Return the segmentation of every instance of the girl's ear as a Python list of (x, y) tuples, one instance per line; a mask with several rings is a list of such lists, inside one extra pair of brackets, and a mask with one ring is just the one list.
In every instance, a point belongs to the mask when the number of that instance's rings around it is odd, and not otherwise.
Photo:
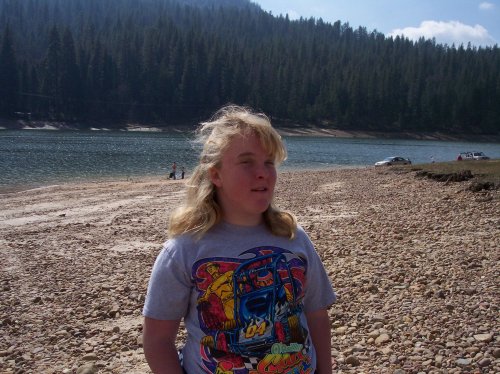
[(215, 167), (213, 167), (209, 169), (209, 178), (212, 183), (217, 187), (221, 187), (222, 183), (219, 172)]

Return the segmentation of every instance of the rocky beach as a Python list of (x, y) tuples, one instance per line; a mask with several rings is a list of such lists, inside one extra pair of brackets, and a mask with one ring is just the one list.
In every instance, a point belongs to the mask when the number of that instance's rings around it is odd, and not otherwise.
[[(500, 190), (473, 193), (467, 189), (469, 182), (440, 182), (418, 177), (410, 168), (364, 168), (281, 173), (276, 192), (277, 205), (294, 213), (315, 244), (338, 295), (338, 302), (331, 308), (332, 358), (338, 373), (500, 373), (499, 297), (500, 253)], [(0, 373), (149, 373), (142, 349), (142, 308), (152, 265), (165, 240), (168, 214), (183, 200), (183, 182), (155, 178), (59, 185), (17, 192), (0, 194), (0, 302)]]

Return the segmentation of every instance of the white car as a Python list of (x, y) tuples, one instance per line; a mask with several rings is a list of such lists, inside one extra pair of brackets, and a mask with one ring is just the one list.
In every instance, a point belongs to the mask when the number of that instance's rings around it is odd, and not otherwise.
[(462, 160), (487, 160), (490, 158), (483, 153), (484, 152), (478, 152), (474, 151), (472, 152), (464, 152), (460, 153), (460, 156)]
[(411, 165), (411, 160), (407, 158), (405, 158), (398, 156), (390, 156), (392, 157), (388, 157), (381, 161), (376, 162), (374, 166), (381, 166), (400, 165)]

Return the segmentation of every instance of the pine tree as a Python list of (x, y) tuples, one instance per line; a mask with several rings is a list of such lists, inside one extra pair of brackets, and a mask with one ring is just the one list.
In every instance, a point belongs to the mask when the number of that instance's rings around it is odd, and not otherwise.
[(74, 118), (80, 114), (79, 109), (81, 105), (81, 98), (82, 86), (80, 80), (80, 76), (76, 58), (74, 42), (72, 34), (70, 30), (66, 27), (62, 40), (62, 47), (60, 57), (60, 67), (59, 86), (61, 98), (61, 109), (67, 119), (70, 118)]
[(18, 107), (17, 105), (19, 96), (19, 85), (18, 70), (10, 27), (7, 25), (4, 30), (3, 33), (0, 55), (0, 112), (3, 116), (10, 117), (14, 117)]
[(49, 42), (44, 64), (44, 68), (42, 80), (42, 92), (48, 100), (48, 114), (51, 119), (59, 119), (61, 114), (60, 112), (61, 106), (61, 89), (60, 85), (61, 65), (61, 45), (59, 32), (56, 26), (53, 26), (50, 31)]

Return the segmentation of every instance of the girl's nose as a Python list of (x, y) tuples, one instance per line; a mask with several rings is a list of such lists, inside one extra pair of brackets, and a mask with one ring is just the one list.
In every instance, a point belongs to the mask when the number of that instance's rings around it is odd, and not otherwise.
[(269, 174), (269, 171), (267, 165), (263, 164), (256, 167), (256, 174), (257, 178), (262, 179), (266, 178)]

